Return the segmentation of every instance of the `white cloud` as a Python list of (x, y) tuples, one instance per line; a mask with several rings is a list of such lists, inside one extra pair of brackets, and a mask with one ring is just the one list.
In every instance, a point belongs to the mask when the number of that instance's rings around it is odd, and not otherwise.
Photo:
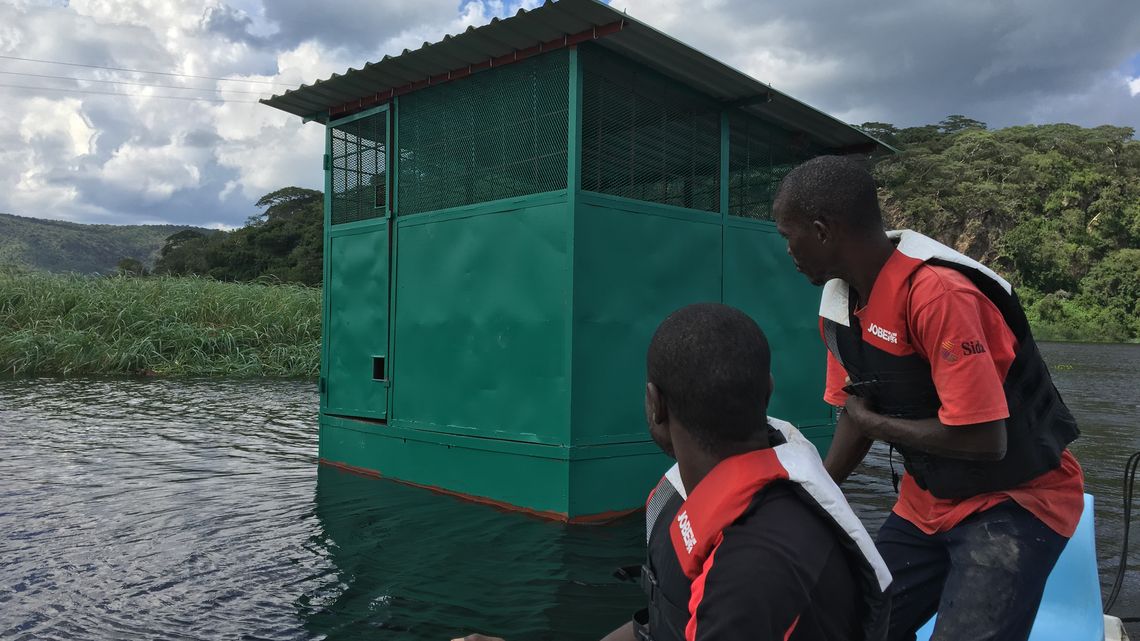
[[(242, 179), (225, 185), (219, 197), (223, 199), (237, 190), (251, 202), (265, 194), (286, 185), (323, 189), (322, 161), (324, 150), (324, 128), (315, 124), (304, 125), (299, 118), (290, 117), (282, 113), (273, 113), (268, 107), (260, 106), (256, 115), (252, 115), (241, 121), (230, 120), (249, 124), (244, 131), (228, 139), (230, 144), (216, 148), (218, 164), (236, 169)], [(231, 114), (235, 110), (228, 105), (218, 113)], [(219, 126), (220, 132), (233, 125)], [(218, 116), (225, 121), (227, 116)]]
[(24, 143), (31, 146), (46, 142), (58, 149), (68, 152), (68, 158), (73, 158), (91, 153), (97, 133), (86, 116), (82, 112), (81, 103), (78, 99), (68, 98), (57, 100), (50, 100), (43, 98), (33, 98), (28, 104), (28, 108), (19, 125), (19, 133)]
[[(259, 196), (287, 185), (322, 188), (323, 128), (252, 101), (401, 51), (540, 4), (542, 0), (340, 0), (330, 5), (297, 0), (0, 0), (0, 55), (231, 79), (226, 82), (0, 59), (0, 71), (68, 76), (70, 81), (0, 75), (0, 84), (135, 94), (131, 97), (0, 87), (0, 99), (9, 127), (0, 127), (0, 211), (26, 215), (103, 222), (162, 221), (229, 226), (242, 224)], [(1120, 73), (1121, 63), (1140, 53), (1140, 17), (1110, 0), (1093, 0), (1077, 13), (1066, 0), (1041, 0), (1043, 7), (1012, 2), (985, 6), (894, 0), (843, 10), (824, 0), (613, 0), (620, 9), (780, 89), (851, 122), (883, 120), (906, 126), (936, 121), (950, 113), (964, 113), (999, 126), (1030, 121), (1064, 120), (1089, 125), (1107, 122), (1140, 128), (1140, 76)], [(159, 96), (196, 96), (231, 101), (224, 104), (163, 99)], [(92, 79), (170, 85), (163, 88), (100, 84)]]
[(314, 40), (304, 42), (292, 49), (280, 52), (277, 56), (277, 63), (282, 81), (297, 84), (311, 84), (317, 80), (329, 78), (333, 73), (342, 73), (350, 66), (360, 66), (360, 60), (351, 60), (343, 49), (330, 48)]
[(197, 187), (202, 177), (200, 167), (207, 152), (174, 144), (159, 146), (142, 146), (135, 143), (128, 143), (117, 149), (109, 160), (103, 166), (99, 176), (106, 184), (119, 189), (130, 189), (140, 197), (143, 203), (150, 204), (167, 199), (177, 191)]
[(145, 27), (159, 35), (170, 35), (193, 27), (204, 8), (219, 3), (215, 2), (206, 3), (193, 1), (161, 0), (71, 0), (69, 6), (77, 15), (90, 17), (103, 24), (112, 25), (121, 25), (126, 24)]

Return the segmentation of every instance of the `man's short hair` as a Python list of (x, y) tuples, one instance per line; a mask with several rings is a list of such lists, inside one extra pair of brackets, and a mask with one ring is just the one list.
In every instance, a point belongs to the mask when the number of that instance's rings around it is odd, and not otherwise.
[(840, 225), (856, 231), (882, 231), (883, 225), (874, 179), (862, 165), (847, 157), (833, 155), (816, 157), (798, 166), (786, 175), (778, 187), (774, 203), (774, 209), (811, 221), (818, 220)]
[(697, 440), (702, 447), (715, 454), (724, 445), (747, 440), (765, 427), (770, 383), (770, 353), (767, 339), (757, 324), (740, 310), (718, 303), (701, 303), (684, 307), (670, 314), (658, 327), (649, 346), (647, 360), (648, 380), (657, 386), (665, 400), (668, 410)]

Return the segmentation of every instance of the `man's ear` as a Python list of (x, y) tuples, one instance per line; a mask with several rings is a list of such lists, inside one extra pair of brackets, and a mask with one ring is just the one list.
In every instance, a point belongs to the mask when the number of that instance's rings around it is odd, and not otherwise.
[(660, 426), (665, 424), (669, 421), (668, 410), (664, 398), (659, 389), (654, 383), (650, 382), (646, 386), (646, 395), (645, 400), (646, 414), (646, 418), (651, 426)]
[(651, 438), (664, 453), (672, 458), (676, 458), (671, 427), (671, 423), (668, 408), (663, 395), (658, 387), (652, 383), (647, 383), (645, 402), (646, 417)]
[(822, 219), (815, 219), (812, 223), (812, 228), (813, 232), (817, 237), (817, 241), (821, 244), (825, 244), (832, 238), (832, 230), (830, 224), (826, 221)]

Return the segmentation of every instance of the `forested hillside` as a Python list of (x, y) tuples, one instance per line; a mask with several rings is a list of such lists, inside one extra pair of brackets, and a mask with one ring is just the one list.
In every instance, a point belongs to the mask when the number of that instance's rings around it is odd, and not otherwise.
[(1016, 284), (1041, 338), (1101, 341), (1137, 340), (1140, 336), (1140, 143), (1131, 128), (1104, 126), (1090, 129), (1064, 124), (986, 129), (984, 123), (953, 115), (937, 125), (900, 129), (884, 123), (863, 123), (862, 128), (903, 151), (878, 163), (874, 169), (889, 226), (916, 229), (994, 267)]
[(188, 230), (205, 235), (215, 233), (209, 230), (187, 226), (163, 225), (92, 225), (0, 214), (0, 266), (9, 266), (38, 271), (115, 274), (122, 259), (137, 261), (144, 269), (153, 266), (169, 235)]

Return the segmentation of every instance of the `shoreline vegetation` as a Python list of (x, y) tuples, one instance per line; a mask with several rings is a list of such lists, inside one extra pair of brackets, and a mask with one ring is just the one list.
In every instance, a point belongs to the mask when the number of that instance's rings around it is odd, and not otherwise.
[[(118, 276), (107, 277), (37, 273), (0, 269), (0, 377), (123, 375), (167, 377), (232, 377), (317, 378), (320, 369), (321, 289), (312, 287), (268, 282), (223, 282), (200, 277)], [(1042, 307), (1053, 303), (1041, 297), (1026, 306), (1038, 340), (1072, 341), (1082, 328), (1072, 325), (1056, 325), (1042, 320)], [(1087, 324), (1099, 324), (1103, 319), (1071, 303)]]
[(99, 277), (0, 270), (0, 377), (117, 375), (315, 378), (319, 375), (321, 324), (321, 289), (298, 285), (224, 282), (195, 277)]

